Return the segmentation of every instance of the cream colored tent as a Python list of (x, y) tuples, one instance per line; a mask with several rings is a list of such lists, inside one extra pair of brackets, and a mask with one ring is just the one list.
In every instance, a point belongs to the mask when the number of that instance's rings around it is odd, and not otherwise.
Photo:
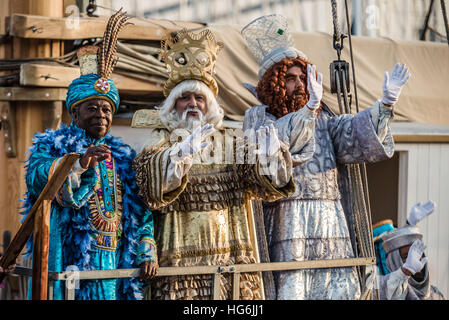
[[(403, 90), (400, 100), (395, 107), (395, 121), (407, 121), (438, 124), (449, 124), (449, 48), (447, 44), (418, 41), (398, 41), (390, 39), (359, 37), (352, 37), (359, 105), (361, 110), (371, 106), (376, 99), (380, 99), (382, 91), (382, 85), (385, 71), (391, 72), (396, 62), (406, 63), (410, 69), (412, 76), (407, 85)], [(240, 84), (244, 82), (256, 84), (257, 80), (258, 65), (240, 34), (240, 27), (213, 25), (212, 29), (220, 40), (224, 42), (225, 48), (219, 56), (217, 64), (217, 75), (220, 91), (219, 96), (229, 118), (240, 119), (244, 114), (245, 109), (259, 102)], [(338, 114), (338, 108), (336, 97), (330, 93), (329, 64), (338, 57), (332, 46), (332, 35), (323, 33), (293, 33), (296, 47), (305, 53), (311, 62), (317, 65), (317, 69), (324, 74), (324, 99)], [(349, 48), (349, 43), (346, 38), (342, 58), (350, 63)], [(354, 93), (351, 75), (351, 92)], [(353, 109), (355, 109), (355, 102), (353, 98)]]

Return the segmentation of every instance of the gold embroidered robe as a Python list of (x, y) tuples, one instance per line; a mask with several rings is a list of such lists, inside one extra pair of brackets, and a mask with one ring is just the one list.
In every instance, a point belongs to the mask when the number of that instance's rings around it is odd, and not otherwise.
[[(218, 161), (208, 164), (190, 159), (186, 161), (175, 161), (170, 155), (176, 154), (179, 143), (167, 143), (159, 148), (154, 147), (145, 149), (135, 158), (134, 165), (140, 194), (155, 214), (155, 233), (160, 267), (243, 264), (257, 262), (251, 235), (248, 211), (251, 199), (262, 199), (266, 201), (273, 201), (293, 194), (295, 187), (292, 177), (292, 162), (287, 148), (283, 147), (271, 161), (277, 162), (277, 172), (271, 176), (264, 176), (259, 162), (237, 164), (237, 155), (230, 161)], [(151, 286), (151, 299), (211, 299), (212, 279), (211, 275), (157, 277)], [(242, 273), (240, 280), (240, 299), (263, 299), (263, 290), (260, 273)], [(220, 299), (230, 299), (232, 291), (231, 276), (222, 274), (220, 284), (221, 290)], [(209, 147), (203, 151), (202, 156), (219, 146), (225, 146), (220, 139), (215, 139)], [(234, 154), (238, 154), (238, 149), (245, 144), (241, 141), (232, 145)], [(217, 131), (214, 137), (224, 137), (223, 131)], [(225, 157), (229, 157), (229, 151), (220, 153)], [(245, 146), (244, 155), (250, 154)]]

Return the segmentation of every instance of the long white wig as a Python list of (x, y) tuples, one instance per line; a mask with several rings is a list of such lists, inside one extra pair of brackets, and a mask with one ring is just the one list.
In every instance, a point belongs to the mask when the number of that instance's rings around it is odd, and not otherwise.
[(207, 104), (207, 112), (204, 116), (205, 123), (213, 124), (216, 129), (221, 128), (224, 115), (224, 111), (219, 105), (212, 92), (206, 84), (201, 81), (195, 80), (184, 80), (171, 91), (169, 95), (159, 107), (157, 107), (162, 123), (171, 131), (178, 128), (181, 118), (178, 114), (175, 106), (177, 99), (181, 97), (186, 92), (192, 92), (204, 94)]

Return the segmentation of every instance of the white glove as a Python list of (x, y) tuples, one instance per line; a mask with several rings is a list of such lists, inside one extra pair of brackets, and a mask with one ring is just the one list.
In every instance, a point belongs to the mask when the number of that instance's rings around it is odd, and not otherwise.
[(384, 75), (383, 89), (383, 93), (381, 101), (384, 105), (392, 105), (397, 102), (402, 89), (402, 88), (411, 76), (408, 72), (408, 67), (404, 64), (400, 65), (397, 63), (391, 73), (391, 77), (389, 77), (387, 70)]
[(421, 258), (423, 254), (426, 247), (424, 243), (419, 240), (415, 240), (417, 241), (414, 241), (409, 250), (408, 255), (406, 261), (403, 265), (402, 267), (408, 270), (413, 274), (417, 273), (417, 272), (421, 271), (427, 262), (427, 258), (425, 257)]
[(309, 94), (309, 100), (306, 105), (310, 109), (315, 110), (319, 108), (323, 93), (323, 89), (322, 84), (323, 77), (321, 73), (318, 73), (317, 79), (315, 78), (316, 70), (316, 65), (311, 65), (307, 64), (307, 87)]
[(433, 201), (429, 201), (424, 204), (421, 204), (421, 202), (416, 203), (411, 209), (408, 217), (407, 220), (410, 225), (414, 226), (420, 221), (424, 218), (429, 215), (434, 211), (435, 207), (435, 203)]
[(190, 135), (184, 140), (179, 144), (179, 149), (181, 153), (180, 157), (183, 158), (197, 153), (208, 146), (211, 142), (204, 142), (205, 139), (214, 133), (215, 130), (212, 124), (205, 124), (204, 126), (195, 128), (191, 135)]
[(270, 126), (265, 126), (261, 128), (256, 131), (256, 135), (258, 144), (258, 150), (255, 151), (258, 155), (266, 157), (270, 157), (276, 154), (280, 149), (280, 144), (278, 136), (276, 131), (277, 131), (273, 124), (268, 125)]

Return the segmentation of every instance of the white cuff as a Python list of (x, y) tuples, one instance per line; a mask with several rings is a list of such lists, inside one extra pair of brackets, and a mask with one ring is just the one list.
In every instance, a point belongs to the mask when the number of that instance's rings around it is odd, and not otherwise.
[(404, 280), (402, 281), (409, 280), (407, 279), (411, 276), (409, 276), (403, 272), (402, 267), (398, 269), (401, 271), (397, 272), (397, 278), (400, 280)]
[(80, 175), (86, 171), (87, 171), (87, 168), (85, 169), (81, 167), (80, 163), (80, 159), (78, 159), (75, 164), (73, 168), (72, 167), (72, 172), (76, 174)]
[(187, 163), (191, 162), (192, 156), (188, 154), (184, 154), (181, 149), (179, 143), (175, 144), (169, 149), (171, 149), (169, 152), (170, 161), (171, 161), (175, 163), (182, 162), (187, 162)]
[(312, 120), (316, 119), (316, 114), (317, 116), (316, 109), (312, 109), (306, 104), (300, 111), (304, 117), (305, 120)]

